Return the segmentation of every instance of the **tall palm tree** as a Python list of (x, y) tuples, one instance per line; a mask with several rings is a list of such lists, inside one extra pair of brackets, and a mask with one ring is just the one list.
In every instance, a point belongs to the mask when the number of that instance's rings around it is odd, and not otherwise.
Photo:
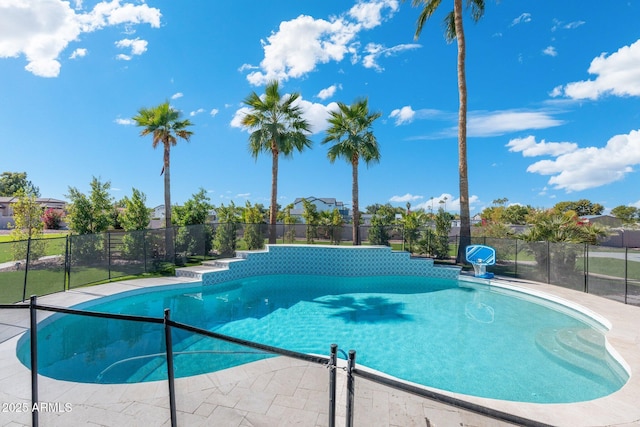
[[(466, 134), (467, 134), (467, 92), (465, 68), (466, 49), (462, 15), (463, 9), (462, 0), (454, 0), (453, 10), (447, 14), (445, 20), (445, 38), (448, 42), (457, 41), (458, 54), (457, 60), (459, 103), (458, 149), (459, 159), (460, 220), (461, 224), (460, 235), (460, 242), (457, 257), (457, 262), (463, 262), (466, 248), (471, 242), (468, 179)], [(418, 18), (415, 39), (419, 37), (425, 23), (433, 14), (440, 5), (443, 0), (412, 0), (412, 6), (424, 6)], [(476, 22), (483, 16), (485, 7), (485, 0), (466, 0), (466, 7), (471, 9), (472, 19)]]
[(327, 135), (322, 142), (323, 144), (333, 142), (334, 144), (328, 151), (328, 158), (332, 164), (340, 156), (352, 165), (352, 193), (353, 215), (353, 245), (360, 245), (359, 232), (359, 224), (360, 214), (359, 210), (358, 167), (360, 160), (364, 160), (366, 164), (379, 162), (380, 158), (379, 146), (372, 130), (372, 123), (382, 115), (378, 112), (369, 114), (368, 99), (356, 100), (351, 106), (338, 102), (339, 111), (332, 111), (328, 120), (330, 127), (326, 130)]
[(302, 117), (303, 113), (296, 101), (300, 98), (300, 93), (294, 93), (283, 97), (279, 92), (279, 81), (272, 81), (267, 84), (264, 95), (260, 96), (253, 92), (243, 102), (252, 109), (242, 119), (242, 124), (253, 130), (249, 138), (249, 150), (256, 160), (261, 152), (270, 153), (272, 157), (272, 178), (270, 211), (269, 244), (276, 244), (277, 194), (278, 166), (279, 154), (290, 157), (296, 149), (299, 153), (313, 144), (308, 137), (310, 133), (310, 124)]
[[(140, 136), (145, 136), (151, 134), (153, 138), (152, 145), (154, 149), (161, 143), (164, 149), (162, 174), (164, 174), (164, 194), (165, 216), (165, 227), (168, 231), (171, 226), (171, 203), (170, 180), (170, 147), (177, 145), (177, 137), (189, 141), (194, 132), (186, 129), (193, 124), (187, 119), (180, 121), (181, 113), (171, 107), (168, 101), (157, 106), (149, 108), (141, 108), (136, 116), (132, 117), (136, 125), (143, 128), (140, 133)], [(167, 230), (166, 237), (166, 245), (167, 255), (171, 257), (173, 246), (171, 238), (173, 237)]]

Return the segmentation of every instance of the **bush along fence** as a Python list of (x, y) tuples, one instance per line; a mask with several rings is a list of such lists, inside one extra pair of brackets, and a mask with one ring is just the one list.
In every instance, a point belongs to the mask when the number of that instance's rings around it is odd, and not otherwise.
[[(256, 250), (264, 248), (269, 231), (268, 224), (249, 224), (234, 222), (125, 232), (119, 231), (88, 235), (71, 235), (64, 237), (0, 243), (0, 303), (12, 303), (25, 300), (32, 295), (43, 295), (128, 276), (162, 272), (172, 272), (173, 268), (215, 257), (233, 257), (236, 250)], [(542, 282), (599, 295), (628, 304), (640, 305), (640, 250), (573, 243), (527, 242), (522, 240), (473, 237), (471, 243), (491, 246), (496, 249), (497, 263), (490, 270), (499, 275)], [(366, 245), (386, 245), (398, 250), (406, 250), (416, 255), (448, 260), (455, 256), (459, 240), (457, 236), (441, 235), (431, 228), (405, 229), (401, 226), (373, 226), (360, 226), (360, 243)], [(352, 244), (352, 225), (336, 226), (317, 224), (278, 224), (276, 228), (277, 244), (305, 243), (310, 244)]]

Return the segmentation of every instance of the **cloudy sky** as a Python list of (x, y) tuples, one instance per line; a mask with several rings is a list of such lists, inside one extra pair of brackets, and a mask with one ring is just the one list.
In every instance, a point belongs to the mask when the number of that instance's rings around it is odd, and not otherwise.
[[(360, 206), (379, 203), (458, 210), (457, 108), (456, 44), (444, 41), (442, 20), (449, 9), (442, 9), (428, 22), (418, 40), (414, 36), (418, 12), (408, 1), (382, 0), (347, 2), (308, 1), (230, 2), (201, 0), (175, 1), (0, 0), (0, 171), (25, 172), (44, 197), (64, 199), (70, 186), (88, 192), (92, 176), (111, 182), (114, 199), (130, 196), (133, 187), (146, 193), (148, 206), (163, 204), (162, 150), (153, 150), (150, 137), (141, 137), (130, 119), (142, 107), (152, 107), (167, 100), (194, 123), (192, 142), (180, 142), (172, 151), (172, 195), (174, 203), (182, 203), (203, 187), (214, 204), (269, 203), (271, 157), (252, 158), (248, 151), (248, 131), (240, 126), (245, 98), (254, 91), (261, 95), (268, 80), (280, 80), (282, 93), (300, 93), (300, 105), (312, 127), (313, 148), (280, 162), (279, 203), (284, 205), (304, 196), (332, 197), (351, 205), (351, 168), (345, 161), (328, 162), (326, 145), (322, 145), (328, 114), (340, 101), (349, 104), (365, 96), (372, 110), (382, 114), (373, 127), (381, 148), (381, 163), (360, 168)], [(640, 31), (640, 1), (609, 1), (606, 8), (594, 0), (575, 1), (489, 0), (480, 22), (465, 21), (467, 49), (469, 185), (473, 215), (499, 199), (548, 208), (561, 201), (587, 198), (610, 209), (619, 205), (640, 206)]]

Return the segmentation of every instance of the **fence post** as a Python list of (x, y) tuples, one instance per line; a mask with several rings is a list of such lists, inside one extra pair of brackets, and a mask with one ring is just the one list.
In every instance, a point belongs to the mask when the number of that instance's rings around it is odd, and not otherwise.
[(355, 367), (356, 350), (349, 350), (348, 354), (347, 371), (347, 391), (346, 414), (346, 420), (345, 427), (353, 427), (353, 418), (354, 388), (354, 380), (352, 371)]
[(69, 288), (68, 284), (68, 280), (69, 256), (69, 235), (65, 235), (65, 250), (64, 265), (63, 286), (63, 291), (68, 290)]
[(111, 233), (107, 231), (107, 247), (108, 267), (108, 278), (110, 282), (111, 280)]
[(143, 242), (144, 262), (144, 269), (145, 273), (148, 273), (147, 258), (148, 247), (147, 246), (147, 229), (143, 230)]
[(518, 270), (518, 244), (517, 246), (518, 239), (515, 239), (515, 266), (514, 277), (517, 278), (518, 276), (517, 272)]
[(168, 378), (169, 398), (171, 421), (171, 426), (176, 427), (177, 425), (175, 394), (175, 390), (174, 367), (173, 360), (172, 341), (171, 328), (168, 323), (170, 314), (170, 309), (164, 309), (164, 320), (165, 340)]
[(628, 247), (625, 247), (625, 265), (624, 269), (625, 285), (625, 293), (624, 300), (625, 304), (627, 304), (628, 298)]
[(25, 265), (24, 281), (23, 286), (23, 292), (22, 301), (24, 302), (26, 298), (27, 280), (30, 259), (30, 255), (31, 237), (28, 237), (27, 243), (27, 247)]
[(71, 235), (67, 235), (67, 249), (66, 266), (67, 272), (66, 270), (67, 280), (67, 289), (71, 289), (71, 280), (70, 276), (72, 260), (72, 241), (73, 239)]
[(36, 308), (37, 296), (33, 294), (30, 299), (30, 338), (31, 342), (30, 345), (31, 379), (31, 404), (32, 426), (37, 427), (38, 425), (38, 417), (39, 411), (32, 409), (37, 408), (38, 402), (38, 358), (37, 319), (37, 310)]
[(547, 242), (547, 264), (546, 268), (547, 272), (547, 283), (551, 285), (551, 258), (550, 247), (550, 243), (547, 239), (546, 244)]
[(584, 254), (584, 269), (583, 267), (585, 277), (584, 282), (584, 291), (585, 293), (589, 293), (589, 247), (588, 243), (585, 243)]
[(331, 344), (330, 350), (329, 371), (330, 378), (329, 379), (329, 412), (328, 427), (335, 427), (335, 417), (336, 395), (336, 374), (337, 352), (337, 344)]

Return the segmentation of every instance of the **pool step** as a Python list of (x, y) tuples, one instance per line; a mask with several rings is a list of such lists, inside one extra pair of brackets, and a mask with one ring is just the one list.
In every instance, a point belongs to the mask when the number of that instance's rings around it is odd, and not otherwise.
[(176, 268), (176, 277), (186, 277), (198, 280), (202, 280), (202, 276), (206, 273), (228, 270), (230, 264), (239, 261), (244, 261), (244, 258), (226, 258), (222, 259), (203, 261), (201, 265), (188, 267)]
[(620, 380), (615, 364), (605, 347), (604, 336), (600, 333), (590, 329), (570, 327), (558, 329), (547, 329), (540, 332), (536, 337), (536, 345), (550, 358), (574, 371), (583, 372), (585, 376), (590, 377), (595, 376), (610, 382), (619, 382)]

